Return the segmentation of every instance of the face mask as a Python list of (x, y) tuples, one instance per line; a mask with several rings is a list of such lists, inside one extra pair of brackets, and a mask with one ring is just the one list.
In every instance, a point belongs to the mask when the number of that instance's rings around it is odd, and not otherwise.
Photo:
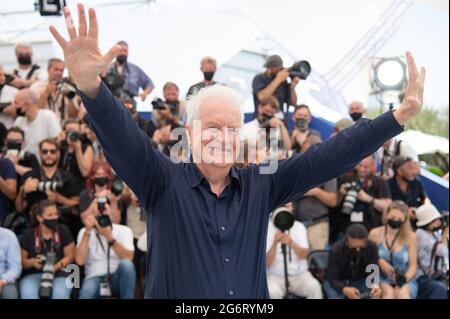
[(31, 56), (27, 54), (23, 55), (19, 55), (18, 58), (18, 63), (21, 65), (30, 65), (31, 63)]
[(353, 120), (355, 122), (361, 118), (362, 118), (362, 116), (363, 114), (358, 112), (354, 112), (350, 114), (350, 116)]
[(57, 219), (45, 219), (43, 222), (44, 225), (49, 229), (53, 231), (55, 231), (57, 229), (58, 221)]
[(21, 143), (13, 141), (7, 141), (7, 149), (10, 150), (18, 150), (20, 153), (21, 147)]
[(127, 62), (127, 56), (125, 55), (118, 55), (116, 59), (119, 64), (125, 64), (123, 63)]
[(402, 226), (404, 222), (402, 221), (391, 219), (388, 220), (388, 225), (393, 229), (398, 229)]
[(295, 121), (295, 125), (301, 132), (302, 130), (302, 132), (307, 130), (309, 126), (308, 122), (307, 120), (302, 118), (303, 119), (298, 119)]
[(268, 121), (273, 117), (266, 114), (262, 113), (264, 114), (262, 114), (257, 118), (259, 118), (259, 122), (262, 123), (264, 123)]
[(102, 177), (94, 178), (94, 184), (99, 185), (97, 186), (102, 187), (108, 184), (109, 182), (109, 177), (105, 176), (106, 177)]
[(443, 228), (439, 227), (434, 227), (432, 230), (432, 232), (437, 232), (441, 230)]
[(213, 77), (215, 72), (213, 71), (209, 71), (211, 72), (203, 72), (205, 81), (211, 81)]
[(25, 116), (26, 115), (25, 113), (21, 108), (17, 108), (16, 111), (16, 115), (17, 117), (21, 116)]

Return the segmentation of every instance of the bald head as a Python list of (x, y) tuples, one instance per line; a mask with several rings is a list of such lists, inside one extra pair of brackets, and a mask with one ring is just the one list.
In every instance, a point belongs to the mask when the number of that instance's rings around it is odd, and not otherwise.
[(366, 112), (366, 110), (363, 103), (359, 101), (354, 101), (349, 104), (349, 114), (354, 121), (356, 121), (363, 116)]
[(14, 100), (14, 104), (20, 107), (27, 115), (38, 110), (39, 109), (38, 102), (38, 98), (36, 94), (31, 90), (28, 87), (27, 89), (23, 89), (19, 91), (16, 95)]

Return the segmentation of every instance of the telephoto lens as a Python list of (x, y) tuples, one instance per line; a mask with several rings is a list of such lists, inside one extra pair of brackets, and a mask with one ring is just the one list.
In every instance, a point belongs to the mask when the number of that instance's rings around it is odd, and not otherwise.
[(52, 252), (48, 252), (46, 256), (44, 265), (42, 271), (42, 275), (40, 284), (39, 289), (39, 295), (40, 299), (50, 299), (52, 295), (54, 275), (54, 266), (56, 262), (56, 253)]
[(100, 213), (101, 214), (97, 216), (98, 225), (101, 227), (107, 227), (112, 225), (112, 222), (109, 216), (104, 214), (105, 208), (106, 208), (107, 198), (102, 196), (97, 198), (98, 209)]
[(38, 184), (38, 190), (41, 192), (45, 192), (49, 190), (55, 192), (61, 190), (64, 184), (62, 181), (40, 181)]
[(124, 188), (124, 185), (122, 181), (123, 180), (117, 179), (112, 183), (111, 190), (111, 192), (116, 196), (118, 196), (122, 193)]
[(357, 196), (359, 191), (359, 187), (357, 183), (355, 182), (351, 182), (353, 183), (348, 183), (348, 191), (346, 195), (343, 203), (341, 212), (344, 214), (349, 215), (351, 214), (354, 208), (355, 204), (357, 200)]

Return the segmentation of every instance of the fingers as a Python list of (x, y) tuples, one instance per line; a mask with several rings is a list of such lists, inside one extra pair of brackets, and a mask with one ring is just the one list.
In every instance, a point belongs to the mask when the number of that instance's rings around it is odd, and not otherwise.
[(87, 25), (84, 7), (81, 3), (77, 5), (78, 10), (79, 28), (79, 36), (86, 36), (87, 34)]
[(59, 33), (53, 25), (52, 24), (49, 28), (56, 41), (57, 41), (61, 48), (64, 49), (67, 44), (67, 42)]
[(66, 22), (67, 30), (71, 39), (73, 39), (77, 37), (76, 29), (71, 16), (70, 11), (67, 6), (64, 9), (64, 14)]
[(408, 78), (409, 76), (408, 83), (406, 93), (406, 97), (410, 96), (415, 95), (417, 83), (417, 69), (414, 58), (410, 52), (406, 52), (407, 63), (408, 67)]
[(89, 18), (89, 27), (88, 36), (94, 37), (97, 38), (98, 36), (98, 24), (95, 11), (92, 7), (88, 10)]
[(426, 74), (426, 69), (422, 67), (420, 72), (418, 84), (418, 89), (417, 96), (421, 104), (423, 104), (424, 82), (425, 84)]
[(103, 63), (105, 66), (109, 66), (113, 60), (117, 55), (119, 53), (120, 47), (119, 45), (115, 45), (101, 58), (103, 59)]

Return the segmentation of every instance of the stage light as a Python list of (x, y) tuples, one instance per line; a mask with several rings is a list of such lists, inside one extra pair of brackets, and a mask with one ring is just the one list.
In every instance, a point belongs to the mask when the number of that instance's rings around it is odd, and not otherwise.
[(394, 90), (402, 91), (405, 86), (407, 82), (406, 71), (406, 65), (401, 59), (397, 58), (390, 58), (386, 59), (381, 59), (374, 67), (374, 79), (377, 85), (381, 91)]

